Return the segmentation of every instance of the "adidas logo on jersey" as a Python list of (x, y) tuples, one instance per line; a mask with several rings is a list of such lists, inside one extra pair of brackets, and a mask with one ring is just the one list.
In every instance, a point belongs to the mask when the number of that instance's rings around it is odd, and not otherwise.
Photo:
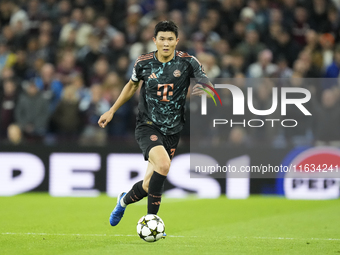
[(156, 73), (153, 73), (147, 78), (151, 79), (156, 78), (158, 77), (154, 74)]

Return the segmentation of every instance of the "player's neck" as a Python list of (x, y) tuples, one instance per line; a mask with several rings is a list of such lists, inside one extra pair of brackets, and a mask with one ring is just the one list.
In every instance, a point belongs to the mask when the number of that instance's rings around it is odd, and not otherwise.
[(159, 61), (163, 63), (165, 63), (171, 61), (173, 59), (175, 52), (175, 51), (169, 56), (167, 56), (167, 57), (160, 54), (159, 51), (156, 51), (155, 55), (158, 60)]

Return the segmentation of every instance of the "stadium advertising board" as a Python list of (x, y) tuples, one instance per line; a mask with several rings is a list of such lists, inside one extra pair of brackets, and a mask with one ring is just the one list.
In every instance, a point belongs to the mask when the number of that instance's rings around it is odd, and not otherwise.
[[(82, 149), (43, 147), (9, 147), (0, 151), (0, 196), (9, 196), (31, 191), (48, 191), (51, 196), (97, 196), (101, 192), (105, 192), (110, 196), (116, 196), (123, 190), (129, 189), (137, 179), (141, 179), (144, 174), (147, 162), (144, 161), (142, 155), (135, 150), (118, 148), (114, 149), (102, 148), (90, 148)], [(293, 176), (289, 172), (285, 176), (272, 172), (243, 172), (243, 176), (235, 175), (231, 172), (224, 173), (224, 178), (211, 172), (202, 172), (193, 177), (194, 169), (190, 169), (190, 157), (197, 157), (209, 164), (231, 165), (237, 168), (249, 169), (263, 161), (267, 165), (287, 165), (294, 164), (299, 166), (301, 162), (312, 164), (316, 164), (318, 159), (326, 156), (328, 161), (334, 165), (339, 161), (340, 155), (338, 148), (309, 148), (289, 150), (256, 149), (225, 150), (227, 157), (217, 158), (213, 149), (210, 154), (189, 154), (186, 150), (182, 150), (174, 157), (165, 187), (165, 194), (169, 197), (185, 197), (190, 194), (195, 194), (201, 198), (216, 198), (223, 194), (230, 198), (244, 199), (248, 197), (250, 193), (265, 194), (276, 194), (285, 195), (290, 199), (330, 199), (339, 197), (339, 183), (337, 178), (324, 176)], [(124, 153), (114, 153), (119, 150)]]
[(294, 166), (295, 170), (279, 175), (278, 186), (279, 193), (284, 193), (287, 198), (292, 199), (334, 199), (339, 197), (339, 181), (338, 174), (340, 163), (340, 149), (332, 147), (312, 147), (314, 148), (305, 147), (303, 148), (298, 148), (291, 151), (283, 160), (282, 165), (289, 167)]

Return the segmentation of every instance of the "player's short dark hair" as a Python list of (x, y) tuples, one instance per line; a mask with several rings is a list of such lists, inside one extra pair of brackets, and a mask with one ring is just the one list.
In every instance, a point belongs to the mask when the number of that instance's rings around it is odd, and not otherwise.
[(155, 27), (154, 32), (154, 36), (156, 39), (158, 32), (162, 31), (163, 32), (173, 32), (175, 35), (177, 39), (178, 35), (178, 28), (176, 24), (172, 21), (160, 21)]

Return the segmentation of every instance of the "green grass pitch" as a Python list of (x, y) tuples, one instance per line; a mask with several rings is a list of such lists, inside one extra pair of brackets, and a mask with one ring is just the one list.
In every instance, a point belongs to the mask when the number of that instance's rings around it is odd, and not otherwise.
[(116, 200), (105, 195), (94, 198), (57, 198), (41, 193), (28, 193), (12, 197), (0, 197), (0, 254), (5, 255), (38, 254), (79, 254), (83, 255), (90, 254), (148, 255), (155, 254), (297, 254), (340, 254), (340, 200), (314, 201), (288, 200), (278, 197), (253, 196), (245, 200), (229, 200), (224, 197), (212, 200), (191, 198), (185, 199), (176, 199), (164, 198), (158, 215), (164, 220), (168, 237), (155, 243), (146, 243), (136, 235), (136, 225), (139, 218), (146, 214), (146, 200), (129, 206), (120, 224), (114, 228), (110, 226), (108, 220)]

